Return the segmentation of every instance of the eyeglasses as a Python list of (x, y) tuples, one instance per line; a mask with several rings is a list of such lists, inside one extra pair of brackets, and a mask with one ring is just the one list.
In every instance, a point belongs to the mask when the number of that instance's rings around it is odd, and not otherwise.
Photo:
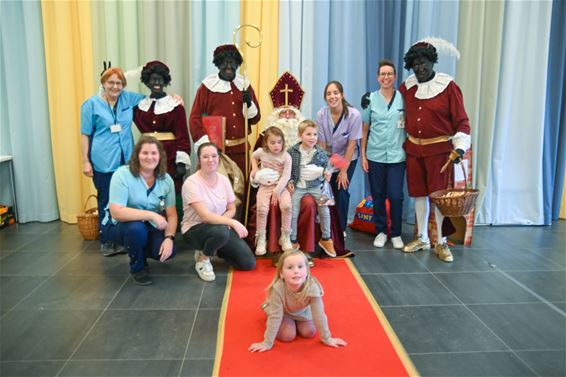
[(391, 72), (383, 72), (378, 74), (380, 75), (378, 76), (383, 77), (391, 77), (395, 76), (395, 73)]
[(123, 84), (121, 81), (106, 81), (106, 85), (107, 84), (112, 87), (112, 86), (116, 86), (120, 87), (124, 85)]

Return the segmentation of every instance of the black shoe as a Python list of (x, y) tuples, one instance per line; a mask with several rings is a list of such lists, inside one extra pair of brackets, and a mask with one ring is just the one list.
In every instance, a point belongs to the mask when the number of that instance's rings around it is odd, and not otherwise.
[(147, 269), (143, 269), (134, 273), (131, 273), (132, 278), (137, 285), (141, 285), (143, 286), (152, 284), (152, 281), (148, 273)]
[(122, 245), (114, 244), (114, 250), (116, 254), (127, 254), (128, 252), (127, 248), (126, 247)]
[(110, 257), (118, 254), (113, 244), (111, 243), (102, 243), (100, 248), (102, 255), (106, 257)]

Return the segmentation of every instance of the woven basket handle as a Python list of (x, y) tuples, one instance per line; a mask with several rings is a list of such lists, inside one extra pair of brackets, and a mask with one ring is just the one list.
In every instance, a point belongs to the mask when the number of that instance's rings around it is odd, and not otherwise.
[(87, 208), (86, 209), (89, 200), (91, 199), (89, 198), (95, 197), (93, 198), (97, 199), (97, 196), (93, 194), (92, 194), (88, 196), (83, 207), (83, 212), (86, 212)]
[[(460, 160), (460, 162), (458, 165), (462, 166), (461, 167), (464, 178), (465, 186), (466, 189), (471, 189), (471, 184), (468, 184), (466, 171), (463, 165), (463, 160)], [(455, 178), (454, 176), (452, 180), (450, 180), (450, 176), (453, 175), (453, 169), (450, 169), (448, 173), (449, 178), (448, 180), (452, 182), (452, 186), (447, 188), (454, 188), (455, 186)], [(441, 170), (441, 173), (444, 172), (453, 161), (449, 160), (444, 164), (444, 165)]]

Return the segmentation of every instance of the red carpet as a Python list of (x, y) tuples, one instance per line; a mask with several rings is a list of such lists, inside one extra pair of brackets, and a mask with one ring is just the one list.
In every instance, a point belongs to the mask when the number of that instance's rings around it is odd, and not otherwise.
[(334, 348), (323, 345), (317, 335), (311, 339), (298, 338), (290, 343), (276, 342), (272, 350), (262, 353), (252, 353), (247, 350), (250, 345), (263, 339), (266, 317), (260, 306), (265, 297), (266, 289), (275, 273), (270, 260), (258, 260), (257, 269), (249, 272), (233, 271), (229, 275), (219, 326), (214, 376), (414, 376), (418, 374), (378, 306), (349, 259), (317, 259), (311, 272), (321, 283), (325, 291), (324, 302), (332, 335), (343, 339), (349, 344), (345, 347)]

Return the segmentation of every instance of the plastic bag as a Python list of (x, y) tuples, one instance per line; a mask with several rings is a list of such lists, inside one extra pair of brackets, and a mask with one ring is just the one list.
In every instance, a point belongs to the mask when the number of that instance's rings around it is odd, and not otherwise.
[(324, 182), (321, 192), (321, 196), (318, 203), (319, 206), (333, 206), (335, 205), (335, 201), (333, 193), (332, 188), (329, 182), (325, 181)]

